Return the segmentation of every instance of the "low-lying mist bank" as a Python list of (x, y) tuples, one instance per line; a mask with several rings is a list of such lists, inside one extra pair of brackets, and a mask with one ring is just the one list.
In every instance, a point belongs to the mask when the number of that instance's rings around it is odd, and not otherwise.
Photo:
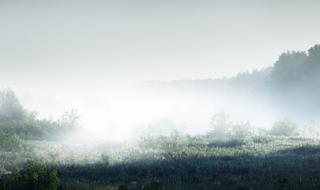
[[(192, 95), (183, 97), (181, 93), (159, 94), (146, 94), (142, 97), (150, 97), (150, 100), (139, 97), (139, 100), (128, 99), (124, 102), (115, 100), (113, 105), (118, 107), (107, 106), (108, 109), (114, 110), (115, 113), (108, 115), (99, 109), (95, 111), (99, 116), (95, 119), (84, 115), (73, 109), (70, 111), (66, 112), (56, 119), (40, 118), (37, 113), (25, 109), (14, 92), (9, 88), (0, 91), (1, 100), (0, 103), (0, 119), (1, 131), (6, 137), (3, 141), (10, 141), (14, 142), (20, 139), (29, 140), (53, 140), (74, 143), (92, 144), (111, 143), (119, 144), (127, 142), (138, 142), (142, 137), (151, 136), (169, 136), (177, 132), (183, 135), (198, 136), (212, 135), (223, 139), (266, 135), (287, 136), (299, 136), (316, 138), (320, 130), (319, 122), (316, 120), (309, 120), (304, 122), (287, 117), (270, 117), (271, 113), (266, 110), (262, 110), (265, 114), (264, 119), (269, 118), (268, 122), (263, 122), (258, 112), (255, 113), (246, 111), (252, 108), (235, 106), (235, 109), (231, 113), (239, 112), (233, 115), (226, 112), (219, 111), (214, 109), (213, 103), (203, 97), (199, 100), (195, 98), (190, 99)], [(86, 120), (93, 119), (93, 122), (89, 126), (82, 118), (83, 116)], [(110, 119), (110, 123), (101, 122), (99, 119), (106, 120)], [(202, 107), (204, 103), (208, 103), (207, 107)], [(250, 118), (246, 114), (252, 114)], [(242, 110), (235, 111), (237, 108)], [(152, 99), (157, 96), (159, 98)], [(174, 95), (171, 99), (168, 98)]]
[[(171, 190), (220, 189), (308, 189), (320, 187), (320, 181), (313, 176), (320, 174), (318, 166), (320, 152), (319, 125), (316, 121), (311, 121), (302, 125), (292, 119), (284, 118), (274, 121), (267, 127), (257, 126), (248, 121), (237, 120), (224, 112), (211, 113), (207, 120), (203, 121), (205, 127), (202, 132), (191, 132), (187, 130), (188, 123), (181, 124), (175, 119), (151, 120), (145, 120), (146, 124), (131, 128), (132, 132), (113, 137), (114, 133), (103, 133), (103, 129), (95, 131), (103, 134), (98, 135), (94, 131), (82, 126), (81, 118), (74, 109), (55, 119), (45, 119), (38, 117), (36, 113), (26, 110), (22, 105), (13, 91), (9, 89), (5, 89), (0, 92), (0, 186), (7, 190), (43, 189), (60, 190), (80, 189), (85, 190), (99, 189), (110, 190), (156, 190), (167, 189)], [(141, 112), (133, 115), (138, 116)], [(122, 120), (126, 119), (123, 114)]]
[[(31, 160), (37, 163), (56, 165), (89, 164), (107, 162), (111, 165), (134, 160), (153, 159), (162, 159), (161, 155), (167, 151), (171, 152), (192, 151), (193, 145), (197, 148), (204, 147), (237, 148), (247, 145), (252, 145), (259, 141), (264, 142), (274, 141), (279, 139), (284, 142), (291, 138), (297, 138), (299, 143), (310, 142), (317, 142), (320, 135), (320, 128), (318, 123), (314, 121), (301, 125), (289, 119), (284, 118), (276, 121), (265, 129), (254, 125), (247, 121), (234, 121), (228, 114), (221, 112), (212, 115), (206, 123), (206, 131), (200, 134), (196, 133), (188, 133), (185, 129), (185, 125), (180, 125), (171, 120), (161, 120), (150, 123), (137, 129), (131, 133), (132, 137), (119, 141), (112, 139), (107, 139), (114, 134), (103, 134), (97, 136), (81, 126), (77, 113), (73, 110), (62, 115), (59, 119), (52, 120), (38, 118), (36, 114), (23, 108), (15, 94), (11, 89), (4, 89), (0, 94), (0, 132), (1, 166), (7, 170), (14, 170), (21, 167), (26, 163)], [(195, 151), (194, 155), (203, 153)], [(122, 134), (126, 137), (127, 133)]]
[(58, 120), (65, 110), (76, 109), (79, 117), (78, 123), (97, 140), (104, 141), (122, 142), (139, 139), (139, 135), (154, 134), (168, 135), (175, 130), (192, 135), (204, 135), (209, 129), (209, 123), (211, 118), (215, 113), (224, 112), (230, 115), (233, 122), (248, 122), (256, 128), (270, 129), (275, 121), (287, 118), (297, 123), (301, 128), (311, 122), (319, 123), (319, 94), (318, 90), (320, 66), (320, 46), (316, 45), (305, 52), (289, 51), (280, 55), (276, 63), (268, 68), (240, 73), (236, 76), (230, 78), (181, 80), (164, 82), (157, 81), (126, 85), (114, 83), (111, 87), (101, 81), (100, 85), (94, 84), (81, 88), (77, 85), (66, 86), (58, 90), (60, 86), (55, 86), (56, 90), (46, 92), (46, 88), (39, 88), (34, 91), (26, 89), (22, 90), (17, 86), (18, 96), (23, 105), (31, 110), (38, 110), (38, 118), (54, 118), (51, 120)]

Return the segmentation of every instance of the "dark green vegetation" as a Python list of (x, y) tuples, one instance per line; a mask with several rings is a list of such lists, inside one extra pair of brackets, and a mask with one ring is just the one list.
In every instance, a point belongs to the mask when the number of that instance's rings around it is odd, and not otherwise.
[(320, 186), (320, 181), (319, 177), (320, 171), (320, 156), (319, 142), (305, 139), (283, 138), (254, 138), (246, 140), (235, 140), (222, 142), (209, 140), (204, 138), (200, 138), (180, 139), (184, 142), (178, 142), (170, 138), (164, 140), (156, 139), (146, 147), (143, 152), (135, 152), (128, 156), (127, 160), (114, 165), (102, 164), (64, 166), (60, 168), (61, 176), (65, 182), (65, 186), (76, 184), (89, 184), (89, 186), (127, 184), (128, 186), (133, 183), (142, 184), (150, 182), (158, 182), (162, 189), (277, 189), (318, 189)]
[(36, 113), (29, 112), (23, 108), (13, 91), (10, 89), (5, 89), (0, 92), (0, 148), (9, 150), (17, 148), (22, 140), (55, 140), (63, 137), (63, 134), (70, 132), (77, 126), (77, 117), (74, 111), (68, 112), (63, 115), (60, 119), (55, 121), (49, 120), (42, 120), (37, 118)]
[(166, 90), (169, 92), (175, 91), (180, 93), (182, 91), (184, 95), (192, 93), (200, 94), (205, 94), (212, 98), (226, 98), (231, 105), (236, 105), (240, 102), (248, 103), (258, 105), (265, 103), (268, 105), (273, 105), (277, 107), (277, 111), (284, 112), (289, 115), (293, 115), (296, 119), (300, 119), (306, 116), (318, 118), (320, 102), (319, 98), (320, 94), (319, 86), (320, 82), (320, 45), (315, 45), (306, 52), (294, 51), (288, 51), (281, 54), (273, 66), (266, 68), (249, 72), (242, 72), (233, 77), (229, 78), (194, 80), (180, 80), (169, 82), (154, 82), (150, 83), (151, 89)]
[[(16, 152), (15, 160), (7, 165), (8, 170), (12, 170), (12, 175), (3, 175), (3, 185), (8, 189), (26, 189), (27, 186), (34, 189), (138, 189), (143, 186), (150, 189), (227, 189), (320, 189), (320, 141), (296, 137), (251, 137), (240, 139), (216, 140), (209, 136), (193, 137), (175, 134), (169, 137), (150, 137), (144, 139), (133, 147), (122, 148), (120, 151), (93, 155), (94, 150), (86, 153), (99, 159), (95, 160), (74, 156), (73, 160), (61, 154), (69, 154), (62, 148), (54, 154), (51, 148), (57, 144), (40, 144), (37, 148), (47, 149), (45, 153), (41, 155), (42, 159), (30, 153), (28, 159), (37, 160), (37, 164), (26, 161), (18, 155), (26, 156), (25, 152)], [(3, 151), (0, 159), (4, 162), (5, 156)], [(19, 172), (15, 168), (20, 168)], [(6, 155), (9, 157), (14, 155)]]
[(56, 190), (58, 187), (58, 173), (56, 169), (50, 169), (46, 166), (43, 166), (36, 163), (30, 162), (28, 162), (24, 164), (24, 166), (19, 171), (15, 171), (13, 172), (9, 175), (4, 175), (1, 182), (1, 187), (4, 189), (22, 190), (26, 189), (41, 190)]

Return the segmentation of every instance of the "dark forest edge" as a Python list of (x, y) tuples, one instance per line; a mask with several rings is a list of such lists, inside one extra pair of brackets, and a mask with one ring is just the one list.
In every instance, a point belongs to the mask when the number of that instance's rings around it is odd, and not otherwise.
[(309, 112), (306, 114), (314, 114), (316, 117), (319, 112), (320, 101), (318, 97), (320, 96), (320, 91), (318, 88), (320, 81), (320, 45), (315, 45), (306, 52), (302, 51), (288, 51), (281, 54), (276, 62), (271, 66), (266, 68), (258, 69), (252, 71), (240, 72), (236, 76), (229, 78), (207, 79), (200, 79), (190, 80), (192, 79), (179, 80), (168, 82), (157, 82), (157, 81), (146, 83), (146, 86), (157, 89), (166, 89), (171, 91), (180, 90), (200, 92), (203, 91), (214, 94), (220, 94), (224, 96), (231, 96), (231, 98), (236, 99), (239, 97), (253, 101), (267, 101), (276, 104), (278, 109), (287, 111), (290, 110), (299, 114), (305, 114), (304, 112)]

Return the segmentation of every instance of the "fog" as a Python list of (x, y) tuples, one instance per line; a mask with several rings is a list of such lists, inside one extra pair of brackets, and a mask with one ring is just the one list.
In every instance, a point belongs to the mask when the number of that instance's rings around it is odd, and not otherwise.
[[(208, 125), (213, 114), (224, 111), (229, 114), (236, 123), (248, 121), (258, 128), (269, 128), (276, 119), (287, 117), (299, 123), (304, 123), (317, 117), (317, 109), (310, 112), (306, 102), (302, 102), (303, 107), (290, 107), (291, 102), (298, 102), (299, 97), (291, 100), (282, 94), (276, 95), (275, 85), (271, 85), (267, 72), (277, 61), (280, 54), (288, 50), (305, 51), (317, 43), (320, 28), (318, 24), (320, 3), (316, 1), (293, 1), (219, 1), (157, 1), (87, 1), (75, 2), (71, 0), (63, 1), (11, 1), (1, 0), (0, 5), (0, 86), (12, 88), (17, 94), (24, 107), (37, 112), (40, 118), (57, 118), (68, 110), (74, 109), (78, 112), (80, 125), (98, 139), (109, 141), (125, 141), (131, 139), (137, 139), (140, 134), (153, 133), (149, 129), (155, 124), (159, 134), (167, 134), (176, 129), (184, 133), (193, 134), (205, 134), (208, 130)], [(238, 77), (238, 73), (248, 72), (249, 79)], [(262, 76), (255, 77), (260, 71)], [(167, 127), (162, 126), (163, 121)]]
[[(57, 119), (65, 112), (73, 109), (78, 113), (81, 131), (68, 137), (74, 140), (91, 143), (113, 142), (128, 142), (140, 140), (143, 136), (171, 135), (175, 130), (183, 134), (196, 135), (205, 135), (210, 129), (209, 124), (213, 115), (222, 112), (228, 114), (233, 122), (238, 123), (248, 122), (256, 129), (270, 129), (275, 121), (288, 118), (299, 124), (301, 128), (309, 122), (318, 120), (316, 116), (311, 110), (311, 106), (307, 106), (308, 110), (302, 110), (289, 106), (291, 100), (279, 95), (274, 95), (275, 91), (269, 89), (268, 80), (269, 69), (255, 72), (268, 74), (261, 74), (266, 80), (250, 82), (258, 78), (253, 77), (246, 81), (241, 81), (241, 74), (232, 78), (228, 78), (212, 80), (185, 80), (164, 82), (158, 81), (117, 85), (117, 87), (104, 87), (95, 91), (83, 92), (72, 91), (72, 94), (64, 94), (69, 90), (63, 91), (63, 95), (40, 93), (18, 93), (23, 105), (29, 110), (37, 111), (39, 118)], [(254, 72), (244, 75), (255, 76)], [(280, 103), (275, 99), (282, 99)]]
[(80, 189), (85, 190), (162, 190), (262, 189), (320, 189), (320, 156), (320, 40), (320, 1), (312, 0), (0, 0), (0, 189), (9, 190), (41, 189), (60, 190)]

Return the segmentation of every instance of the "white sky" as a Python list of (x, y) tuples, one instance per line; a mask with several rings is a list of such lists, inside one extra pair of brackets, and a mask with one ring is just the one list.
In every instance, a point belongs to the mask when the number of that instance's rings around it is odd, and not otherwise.
[(3, 83), (20, 84), (46, 84), (58, 85), (62, 83), (70, 85), (83, 81), (102, 84), (106, 82), (125, 81), (160, 80), (169, 80), (187, 78), (212, 78), (233, 75), (238, 72), (272, 65), (280, 53), (287, 50), (305, 50), (319, 42), (320, 27), (319, 23), (320, 15), (320, 1), (258, 0), (253, 1), (245, 0), (214, 0), (210, 1), (200, 0), (191, 0), (187, 1), (179, 0), (168, 1), (154, 0), (109, 1), (35, 0), (26, 1), (14, 0), (6, 1), (0, 0), (0, 78)]

